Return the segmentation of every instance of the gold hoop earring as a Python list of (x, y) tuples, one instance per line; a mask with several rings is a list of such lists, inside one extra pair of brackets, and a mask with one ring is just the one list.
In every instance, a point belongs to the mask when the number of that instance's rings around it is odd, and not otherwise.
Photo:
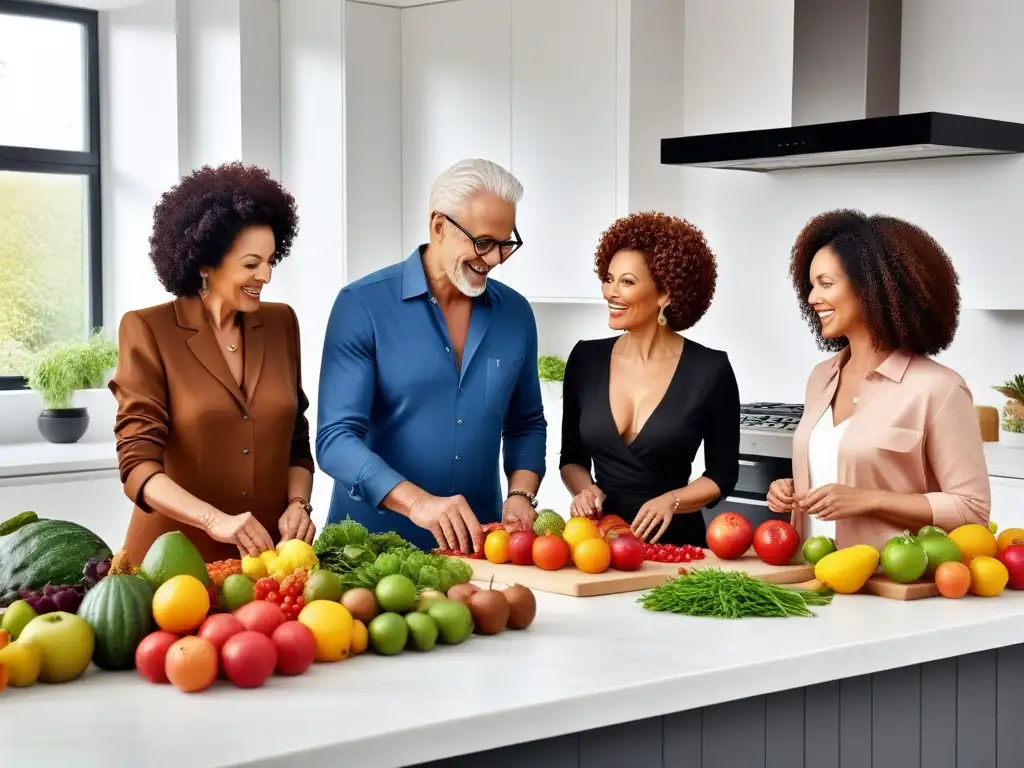
[(201, 276), (201, 285), (199, 293), (201, 297), (205, 297), (209, 292), (207, 276), (203, 273)]
[(657, 321), (659, 325), (663, 326), (667, 326), (667, 319), (665, 313), (665, 306), (662, 306), (659, 311)]

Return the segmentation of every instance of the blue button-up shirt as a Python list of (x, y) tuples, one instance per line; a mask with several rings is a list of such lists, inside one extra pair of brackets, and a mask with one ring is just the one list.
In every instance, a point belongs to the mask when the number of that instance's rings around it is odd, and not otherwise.
[(424, 550), (438, 546), (432, 534), (398, 514), (379, 507), (384, 497), (404, 479), (437, 496), (463, 495), (481, 523), (500, 521), (502, 502), (498, 454), (504, 438), (504, 471), (530, 470), (544, 477), (546, 432), (537, 366), (537, 329), (531, 306), (521, 295), (499, 281), (488, 280), (486, 292), (474, 300), (461, 369), (439, 306), (430, 294), (421, 259), (422, 245), (401, 263), (382, 269), (344, 287), (337, 297), (327, 327), (320, 379), (316, 449), (319, 466), (335, 480), (328, 522), (351, 517), (375, 532), (393, 530)]

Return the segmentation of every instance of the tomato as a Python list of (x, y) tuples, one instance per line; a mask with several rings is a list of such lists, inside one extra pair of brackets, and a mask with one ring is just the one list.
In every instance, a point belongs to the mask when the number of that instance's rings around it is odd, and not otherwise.
[(725, 512), (715, 517), (707, 528), (707, 538), (708, 546), (715, 555), (721, 559), (728, 560), (739, 558), (750, 548), (754, 533), (753, 526), (746, 518), (736, 512)]
[(788, 523), (780, 520), (770, 520), (760, 524), (754, 533), (753, 546), (756, 553), (765, 563), (779, 566), (788, 564), (795, 555), (800, 546), (800, 537), (794, 527)]
[(568, 543), (559, 536), (549, 535), (542, 535), (534, 539), (532, 543), (532, 560), (535, 565), (545, 570), (557, 570), (566, 565), (570, 558), (571, 552)]

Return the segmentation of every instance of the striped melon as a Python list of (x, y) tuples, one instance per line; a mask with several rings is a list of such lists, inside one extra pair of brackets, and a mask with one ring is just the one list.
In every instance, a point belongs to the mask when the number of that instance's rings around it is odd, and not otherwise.
[(23, 588), (36, 589), (48, 584), (61, 585), (78, 584), (82, 582), (84, 564), (91, 558), (106, 559), (112, 555), (111, 550), (101, 538), (85, 527), (68, 521), (42, 519), (25, 525), (7, 536), (0, 537), (0, 595)]
[(153, 588), (145, 579), (130, 575), (108, 575), (87, 593), (78, 611), (78, 615), (92, 627), (95, 637), (93, 660), (99, 668), (106, 670), (121, 670), (133, 668), (136, 649), (141, 641), (154, 628), (151, 612)]

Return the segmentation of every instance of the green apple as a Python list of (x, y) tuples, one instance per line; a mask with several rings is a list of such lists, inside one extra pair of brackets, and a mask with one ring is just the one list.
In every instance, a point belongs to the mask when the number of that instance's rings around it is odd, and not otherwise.
[(43, 682), (56, 683), (68, 682), (81, 676), (90, 665), (95, 645), (95, 636), (91, 627), (83, 618), (71, 613), (58, 611), (41, 615), (31, 620), (22, 631), (18, 642), (30, 642), (39, 647), (42, 655), (40, 678)]
[(17, 640), (25, 626), (38, 615), (29, 603), (25, 600), (17, 600), (10, 605), (0, 621), (0, 628), (8, 631), (11, 635), (13, 639)]
[(41, 671), (42, 655), (41, 650), (33, 643), (21, 641), (15, 641), (0, 649), (0, 665), (6, 666), (8, 673), (10, 685), (16, 687), (27, 687), (36, 683)]

